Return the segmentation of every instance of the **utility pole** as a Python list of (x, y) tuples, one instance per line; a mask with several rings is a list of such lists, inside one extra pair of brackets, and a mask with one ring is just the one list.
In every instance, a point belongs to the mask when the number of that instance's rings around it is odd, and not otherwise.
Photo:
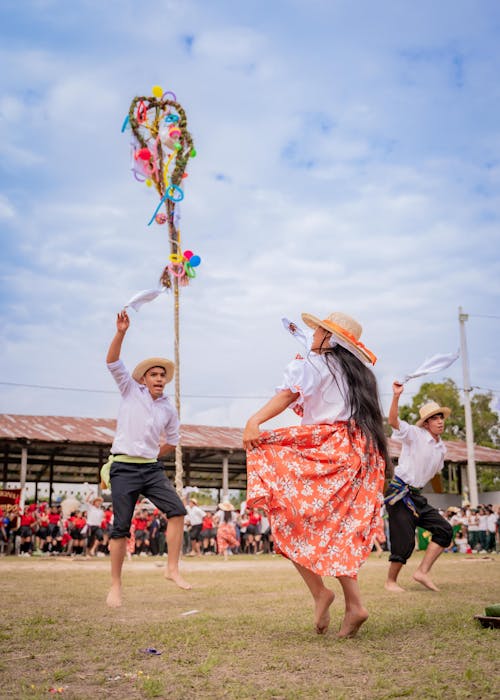
[(466, 431), (467, 459), (467, 475), (469, 495), (469, 502), (472, 507), (477, 507), (478, 503), (477, 476), (476, 471), (474, 449), (474, 439), (470, 397), (471, 389), (469, 376), (467, 346), (465, 327), (465, 323), (468, 319), (468, 314), (463, 313), (462, 307), (459, 307), (459, 315), (460, 337), (462, 366), (463, 374), (464, 396), (465, 423)]

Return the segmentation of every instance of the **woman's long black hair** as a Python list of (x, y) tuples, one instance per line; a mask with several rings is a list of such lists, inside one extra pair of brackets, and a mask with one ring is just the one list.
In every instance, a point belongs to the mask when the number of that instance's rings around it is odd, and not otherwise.
[(367, 441), (367, 449), (373, 444), (385, 461), (386, 467), (386, 475), (390, 478), (392, 474), (392, 463), (388, 451), (387, 442), (384, 430), (383, 417), (376, 380), (373, 372), (348, 350), (337, 344), (332, 348), (322, 349), (327, 364), (337, 385), (341, 388), (337, 380), (335, 368), (331, 365), (331, 358), (335, 358), (345, 376), (348, 394), (345, 398), (350, 408), (351, 417), (359, 427)]

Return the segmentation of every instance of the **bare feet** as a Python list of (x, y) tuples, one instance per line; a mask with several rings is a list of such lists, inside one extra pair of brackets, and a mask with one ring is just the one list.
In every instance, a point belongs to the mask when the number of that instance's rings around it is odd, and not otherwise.
[(107, 605), (112, 608), (116, 608), (121, 607), (122, 603), (122, 595), (121, 586), (112, 586), (108, 594), (106, 601)]
[(335, 596), (334, 592), (325, 587), (315, 600), (315, 628), (317, 633), (322, 635), (325, 634), (329, 626), (330, 620), (330, 616), (329, 609), (334, 600)]
[(192, 585), (185, 581), (178, 572), (170, 572), (166, 571), (165, 578), (172, 581), (179, 587), (184, 590), (192, 590)]
[(337, 635), (338, 638), (353, 638), (357, 633), (362, 624), (368, 619), (368, 613), (366, 609), (361, 607), (346, 611), (343, 622)]
[(439, 592), (439, 588), (435, 585), (429, 575), (422, 572), (417, 569), (413, 575), (413, 579), (424, 586), (430, 590), (434, 591)]
[(398, 593), (406, 591), (394, 581), (388, 580), (387, 579), (384, 585), (385, 589), (391, 592), (396, 592)]

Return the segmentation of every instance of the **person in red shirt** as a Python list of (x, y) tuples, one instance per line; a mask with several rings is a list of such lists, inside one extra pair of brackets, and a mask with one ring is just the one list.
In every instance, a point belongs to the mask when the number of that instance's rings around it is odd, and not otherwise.
[(246, 530), (246, 548), (248, 552), (256, 554), (259, 551), (261, 539), (261, 523), (262, 517), (257, 508), (252, 508), (249, 513), (248, 522)]
[(47, 539), (48, 545), (48, 551), (53, 554), (61, 553), (62, 549), (62, 528), (60, 508), (56, 505), (52, 505), (48, 514), (48, 535)]
[(44, 553), (48, 553), (48, 529), (49, 523), (48, 514), (45, 510), (45, 508), (40, 508), (38, 515), (37, 523), (38, 527), (37, 527), (35, 540), (37, 549)]
[(203, 554), (215, 554), (216, 532), (213, 521), (212, 515), (208, 512), (203, 519), (202, 523), (201, 536), (202, 540)]
[(148, 512), (146, 509), (142, 509), (137, 517), (133, 518), (133, 522), (135, 534), (135, 555), (146, 555), (149, 547), (149, 523)]
[(81, 511), (74, 511), (69, 518), (69, 532), (72, 539), (72, 554), (82, 555), (86, 540), (86, 529), (87, 523), (86, 519), (82, 516)]
[(98, 552), (98, 556), (105, 554), (109, 554), (108, 545), (113, 524), (113, 513), (112, 506), (110, 505), (105, 509), (102, 522), (101, 527), (103, 531), (103, 541), (102, 546), (103, 552)]
[(33, 544), (33, 535), (36, 519), (33, 514), (33, 509), (29, 507), (24, 509), (20, 516), (20, 526), (19, 530), (20, 542), (20, 552), (21, 556), (31, 556)]

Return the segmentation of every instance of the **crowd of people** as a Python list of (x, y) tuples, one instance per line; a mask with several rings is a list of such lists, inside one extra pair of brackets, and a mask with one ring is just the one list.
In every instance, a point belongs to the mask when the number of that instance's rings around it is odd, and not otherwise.
[[(37, 554), (45, 556), (105, 556), (109, 554), (108, 543), (113, 521), (112, 504), (104, 504), (103, 498), (89, 496), (79, 509), (71, 510), (66, 518), (61, 504), (50, 505), (45, 502), (27, 505), (20, 514), (4, 513), (0, 508), (0, 553), (22, 556)], [(264, 511), (256, 508), (236, 508), (227, 501), (220, 504), (216, 510), (211, 506), (202, 507), (195, 498), (185, 498), (187, 514), (184, 521), (183, 555), (191, 557), (217, 555), (252, 554), (274, 553), (274, 544), (269, 520)], [(464, 554), (487, 554), (500, 552), (500, 506), (482, 504), (477, 507), (450, 507), (441, 513), (453, 528), (453, 541), (447, 551)], [(127, 556), (163, 556), (167, 553), (166, 534), (168, 522), (166, 516), (146, 500), (137, 503), (132, 522), (131, 535), (127, 542)], [(380, 528), (373, 543), (374, 551), (379, 554), (390, 549), (390, 537), (387, 525), (387, 518), (383, 516)], [(416, 533), (417, 549), (425, 547), (427, 531)]]
[(474, 553), (484, 554), (489, 553), (497, 553), (500, 549), (499, 535), (500, 513), (500, 506), (481, 504), (476, 508), (466, 507), (449, 507), (444, 515), (453, 529), (453, 541), (451, 551), (467, 554)]
[[(0, 507), (0, 553), (22, 556), (42, 555), (47, 556), (105, 556), (109, 554), (108, 545), (114, 518), (112, 504), (105, 504), (102, 497), (88, 496), (85, 502), (64, 514), (64, 502), (51, 505), (45, 502), (28, 504), (21, 512), (3, 512)], [(186, 514), (184, 521), (183, 555), (189, 556), (273, 553), (273, 540), (268, 519), (263, 511), (236, 509), (229, 501), (221, 502), (215, 512), (213, 506), (202, 508), (195, 498), (185, 498)], [(168, 525), (167, 517), (145, 499), (137, 503), (131, 525), (131, 533), (127, 541), (127, 556), (162, 556), (167, 553), (166, 533)]]

